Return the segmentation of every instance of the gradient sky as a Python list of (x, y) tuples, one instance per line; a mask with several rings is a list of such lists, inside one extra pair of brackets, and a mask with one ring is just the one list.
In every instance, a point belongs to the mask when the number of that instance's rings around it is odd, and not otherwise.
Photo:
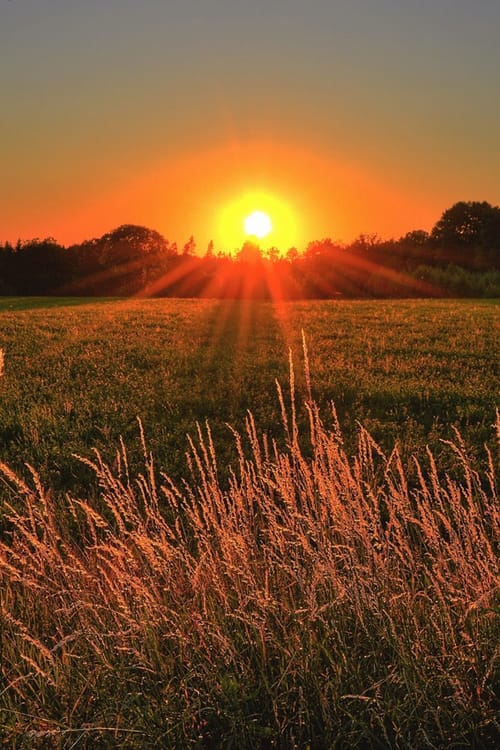
[(484, 200), (500, 204), (500, 1), (491, 0), (0, 0), (0, 241), (52, 236), (67, 244), (102, 234), (123, 223), (138, 223), (154, 228), (181, 245), (193, 233), (201, 251), (212, 237), (218, 247), (240, 241), (228, 226), (227, 212), (236, 215), (249, 193), (268, 203), (282, 224), (276, 243), (298, 245), (327, 236), (348, 241), (361, 232), (395, 238), (414, 228), (430, 229), (444, 209), (458, 200)]

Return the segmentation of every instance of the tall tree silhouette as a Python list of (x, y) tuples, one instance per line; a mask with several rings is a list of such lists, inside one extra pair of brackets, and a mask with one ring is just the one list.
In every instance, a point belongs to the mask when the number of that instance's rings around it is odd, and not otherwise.
[(432, 230), (431, 237), (441, 250), (441, 258), (461, 264), (476, 267), (491, 266), (499, 268), (500, 252), (500, 208), (492, 206), (487, 202), (474, 201), (470, 202), (461, 201), (456, 203), (444, 212)]

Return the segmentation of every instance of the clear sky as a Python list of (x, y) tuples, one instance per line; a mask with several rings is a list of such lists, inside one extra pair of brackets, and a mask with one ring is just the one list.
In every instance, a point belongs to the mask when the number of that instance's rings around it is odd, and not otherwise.
[(138, 223), (156, 229), (182, 245), (193, 233), (201, 251), (212, 238), (218, 246), (236, 244), (244, 211), (267, 210), (276, 224), (275, 244), (299, 245), (327, 236), (348, 241), (361, 232), (397, 237), (414, 228), (430, 229), (444, 209), (458, 200), (484, 200), (500, 204), (500, 0), (0, 0), (0, 241), (52, 236), (66, 244), (99, 235), (123, 223)]

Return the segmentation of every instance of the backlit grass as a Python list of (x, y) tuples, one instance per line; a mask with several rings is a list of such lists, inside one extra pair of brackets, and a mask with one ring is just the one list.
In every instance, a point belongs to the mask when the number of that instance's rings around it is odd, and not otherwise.
[(397, 448), (386, 454), (361, 427), (353, 456), (347, 454), (334, 409), (323, 413), (313, 401), (307, 359), (302, 377), (307, 430), (299, 425), (294, 372), (290, 370), (290, 395), (278, 393), (281, 439), (278, 443), (259, 431), (252, 416), (247, 414), (245, 435), (232, 434), (237, 458), (224, 488), (209, 426), (201, 428), (190, 449), (191, 481), (178, 484), (159, 472), (145, 443), (142, 473), (131, 474), (123, 447), (111, 469), (98, 454), (82, 460), (100, 486), (97, 498), (68, 494), (64, 500), (45, 490), (34, 471), (27, 483), (1, 464), (6, 497), (3, 541), (0, 545), (2, 687), (0, 691), (0, 724), (5, 744), (22, 747), (315, 748), (495, 748), (500, 733), (496, 699), (499, 683), (499, 628), (498, 548), (500, 517), (493, 457), (486, 452), (478, 469), (458, 433), (449, 449), (454, 458), (455, 478), (445, 477), (431, 453), (411, 467), (418, 480), (408, 484), (408, 467)]

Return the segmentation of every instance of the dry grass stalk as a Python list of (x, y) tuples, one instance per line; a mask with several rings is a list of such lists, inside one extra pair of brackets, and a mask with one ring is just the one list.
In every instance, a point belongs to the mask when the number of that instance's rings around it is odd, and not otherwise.
[[(387, 457), (364, 429), (360, 429), (358, 454), (352, 459), (345, 452), (334, 412), (333, 426), (327, 429), (312, 398), (309, 369), (305, 369), (310, 436), (299, 435), (292, 374), (291, 418), (279, 391), (288, 448), (283, 450), (259, 436), (252, 415), (247, 420), (248, 453), (237, 434), (239, 462), (226, 489), (220, 486), (210, 427), (189, 444), (193, 481), (178, 489), (166, 476), (158, 482), (151, 456), (144, 447), (145, 471), (136, 481), (130, 480), (124, 448), (115, 474), (98, 455), (90, 463), (101, 488), (98, 502), (67, 497), (65, 504), (44, 492), (35, 474), (33, 491), (2, 464), (0, 469), (14, 496), (5, 514), (0, 553), (2, 584), (2, 669), (6, 687), (1, 693), (0, 714), (13, 737), (26, 732), (72, 732), (82, 726), (82, 735), (110, 724), (120, 731), (141, 732), (141, 744), (161, 742), (180, 747), (196, 742), (231, 741), (241, 747), (300, 744), (321, 747), (340, 740), (352, 747), (411, 746), (447, 747), (452, 738), (487, 744), (499, 728), (494, 709), (494, 691), (498, 674), (498, 548), (500, 516), (492, 458), (483, 474), (473, 467), (458, 436), (454, 447), (462, 478), (442, 477), (430, 453), (428, 468), (417, 464), (411, 484), (397, 448)], [(21, 702), (24, 714), (14, 714)]]

